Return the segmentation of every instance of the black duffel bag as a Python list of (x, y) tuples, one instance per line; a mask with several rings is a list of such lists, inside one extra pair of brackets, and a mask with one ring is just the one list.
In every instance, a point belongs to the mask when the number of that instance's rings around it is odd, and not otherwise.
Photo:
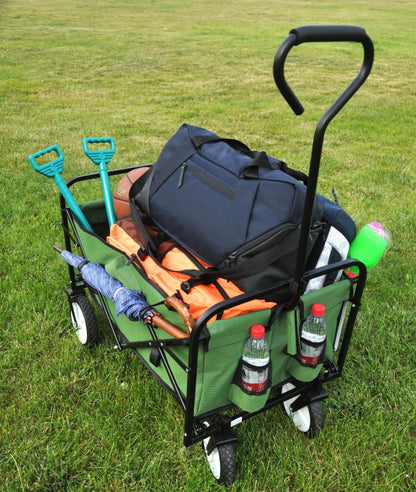
[[(186, 290), (199, 283), (207, 284), (220, 277), (233, 281), (244, 291), (271, 287), (281, 280), (290, 279), (294, 274), (306, 189), (307, 175), (288, 168), (284, 162), (268, 156), (263, 152), (253, 152), (241, 142), (222, 138), (207, 130), (184, 123), (165, 145), (157, 161), (146, 174), (133, 185), (130, 194), (133, 215), (140, 231), (144, 232), (136, 206), (147, 215), (167, 234), (181, 245), (212, 267), (186, 272), (191, 278), (183, 285)], [(317, 195), (312, 216), (309, 251), (322, 229), (322, 213), (324, 198)], [(151, 253), (151, 243), (143, 236), (144, 253)]]

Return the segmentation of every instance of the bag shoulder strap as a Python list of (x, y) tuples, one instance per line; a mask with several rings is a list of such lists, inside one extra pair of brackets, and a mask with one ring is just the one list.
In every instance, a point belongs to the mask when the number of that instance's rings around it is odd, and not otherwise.
[[(129, 203), (135, 229), (140, 241), (141, 246), (138, 252), (138, 254), (142, 260), (150, 251), (155, 252), (157, 248), (147, 230), (143, 221), (144, 216), (147, 216), (147, 201), (146, 199), (150, 185), (153, 168), (151, 168), (137, 180), (133, 184), (129, 192)], [(140, 210), (144, 209), (144, 212), (140, 212), (137, 207), (136, 200), (137, 197), (142, 197)]]

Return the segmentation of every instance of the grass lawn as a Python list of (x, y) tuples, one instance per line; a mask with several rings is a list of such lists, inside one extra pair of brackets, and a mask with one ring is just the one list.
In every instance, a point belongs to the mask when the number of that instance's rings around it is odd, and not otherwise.
[[(295, 117), (273, 84), (272, 65), (276, 50), (291, 28), (306, 24), (354, 24), (364, 26), (375, 44), (375, 64), (368, 81), (330, 125), (324, 143), (319, 192), (329, 197), (332, 188), (359, 228), (378, 219), (393, 232), (393, 246), (375, 269), (370, 273), (342, 379), (327, 384), (326, 427), (315, 440), (305, 440), (278, 408), (239, 425), (236, 452), (239, 471), (233, 491), (385, 491), (416, 490), (416, 383), (416, 95), (415, 82), (416, 8), (411, 0), (291, 1), (162, 1), (0, 0), (0, 150), (0, 230), (0, 491), (138, 490), (142, 491), (219, 490), (199, 446), (183, 447), (183, 413), (175, 401), (148, 373), (131, 352), (115, 353), (110, 335), (91, 351), (81, 346), (72, 331), (65, 292), (68, 286), (67, 269), (51, 246), (62, 242), (57, 188), (52, 181), (33, 173), (26, 157), (57, 142), (65, 153), (64, 179), (95, 170), (83, 154), (81, 144), (84, 137), (114, 136), (118, 148), (110, 166), (121, 167), (154, 161), (167, 140), (183, 122), (199, 125), (285, 160), (292, 167), (307, 171), (314, 128), (320, 116), (356, 73), (362, 61), (361, 46), (353, 44), (303, 45), (290, 52), (285, 76), (306, 108), (304, 115)], [(86, 189), (84, 199), (100, 198), (99, 190)]]

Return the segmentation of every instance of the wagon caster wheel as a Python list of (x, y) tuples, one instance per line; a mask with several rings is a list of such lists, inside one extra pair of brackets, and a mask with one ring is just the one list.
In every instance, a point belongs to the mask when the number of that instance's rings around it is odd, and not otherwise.
[[(283, 406), (286, 413), (292, 419), (295, 426), (308, 438), (313, 438), (317, 436), (323, 428), (325, 419), (322, 403), (321, 401), (312, 402), (305, 406), (294, 412), (289, 408), (292, 404), (300, 395), (283, 402)], [(282, 393), (288, 392), (296, 387), (291, 383), (286, 383), (282, 388)]]
[(96, 344), (98, 340), (98, 326), (93, 308), (89, 300), (85, 295), (81, 295), (69, 300), (71, 309), (70, 313), (72, 324), (76, 330), (76, 334), (80, 342), (85, 346)]
[(233, 444), (223, 444), (215, 445), (214, 439), (211, 436), (203, 440), (203, 449), (207, 459), (211, 472), (219, 484), (226, 485), (230, 485), (235, 481), (236, 475), (236, 466), (234, 448)]

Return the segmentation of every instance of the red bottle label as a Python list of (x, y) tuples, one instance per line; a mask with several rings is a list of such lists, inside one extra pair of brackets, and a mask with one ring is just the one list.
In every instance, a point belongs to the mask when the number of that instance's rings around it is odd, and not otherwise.
[(250, 391), (255, 392), (259, 392), (263, 391), (267, 388), (268, 372), (268, 368), (259, 367), (258, 369), (251, 369), (243, 364), (242, 371), (242, 383), (244, 387)]
[(312, 365), (317, 365), (318, 361), (319, 361), (320, 355), (312, 356), (306, 356), (302, 354), (301, 355), (301, 359), (305, 364)]

